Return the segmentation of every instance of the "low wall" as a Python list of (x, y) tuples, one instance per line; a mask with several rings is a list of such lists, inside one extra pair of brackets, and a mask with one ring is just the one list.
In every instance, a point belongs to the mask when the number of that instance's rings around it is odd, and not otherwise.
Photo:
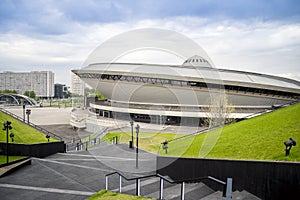
[[(245, 190), (263, 199), (292, 199), (300, 197), (300, 163), (282, 162), (252, 161), (221, 160), (215, 159), (197, 159), (185, 158), (163, 157), (157, 157), (157, 173), (168, 176), (174, 180), (179, 181), (185, 179), (189, 179), (207, 176), (212, 176), (224, 181), (229, 177), (233, 178), (233, 190)], [(207, 183), (208, 184), (215, 189), (219, 189), (215, 184)]]
[[(29, 144), (19, 144), (9, 143), (8, 148), (9, 151), (9, 155), (16, 156), (26, 156), (42, 158), (56, 153), (61, 153), (65, 152), (65, 146), (64, 142), (49, 142), (49, 143)], [(0, 154), (5, 156), (6, 152), (6, 143), (0, 143)]]

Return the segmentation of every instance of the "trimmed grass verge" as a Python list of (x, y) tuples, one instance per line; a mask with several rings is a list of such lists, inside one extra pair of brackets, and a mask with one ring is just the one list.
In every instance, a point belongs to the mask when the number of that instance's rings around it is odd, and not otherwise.
[[(163, 156), (190, 157), (199, 157), (204, 140), (221, 132), (215, 145), (212, 145), (212, 150), (204, 158), (238, 159), (239, 160), (255, 160), (290, 161), (300, 161), (300, 104), (289, 106), (267, 114), (226, 126), (221, 129), (215, 130), (202, 134), (175, 141), (168, 144), (168, 154), (162, 148), (159, 153)], [(139, 137), (139, 146), (140, 148), (150, 152), (157, 153), (159, 149), (160, 143), (183, 135), (160, 133), (146, 133), (140, 132)], [(115, 136), (121, 137), (121, 143), (127, 143), (131, 138), (131, 133), (108, 133), (104, 139), (110, 139)], [(289, 156), (285, 156), (285, 146), (283, 143), (290, 138), (293, 138), (298, 144), (292, 148)], [(205, 144), (209, 146), (211, 144), (208, 140)]]
[[(140, 148), (146, 151), (154, 153), (157, 153), (159, 149), (160, 143), (166, 140), (174, 139), (174, 138), (183, 136), (182, 134), (166, 133), (158, 133), (144, 132), (140, 132), (139, 135), (139, 148)], [(118, 139), (120, 143), (128, 144), (131, 139), (131, 132), (125, 132), (127, 133), (121, 132), (116, 132), (112, 133), (107, 133), (103, 140), (108, 140), (108, 142), (111, 142), (113, 137), (118, 136)], [(136, 134), (134, 131), (134, 147), (136, 144)]]
[[(24, 158), (27, 156), (9, 156), (9, 162), (16, 161), (14, 160), (19, 160)], [(0, 165), (6, 163), (6, 155), (0, 155)]]
[(101, 191), (88, 198), (88, 200), (151, 200), (150, 198), (140, 197), (130, 195), (126, 194), (122, 194), (109, 191), (103, 190), (101, 190)]
[[(44, 143), (48, 142), (48, 141), (44, 134), (33, 128), (19, 121), (0, 111), (0, 121), (1, 127), (0, 142), (6, 142), (6, 131), (2, 130), (4, 122), (8, 121), (12, 122), (11, 127), (12, 125), (12, 130), (9, 131), (9, 134), (14, 132), (14, 143), (32, 144), (39, 143)], [(57, 140), (52, 138), (50, 138), (50, 142), (57, 142)], [(11, 143), (11, 138), (9, 138), (9, 143)]]

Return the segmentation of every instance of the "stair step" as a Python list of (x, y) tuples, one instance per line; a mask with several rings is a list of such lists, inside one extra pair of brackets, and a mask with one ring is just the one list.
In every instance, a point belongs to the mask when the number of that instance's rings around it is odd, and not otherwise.
[[(214, 190), (207, 186), (208, 185), (203, 184), (202, 186), (201, 184), (201, 187), (196, 188), (190, 191), (187, 191), (186, 189), (185, 196), (185, 200), (195, 200), (200, 199), (209, 195), (215, 192)], [(180, 196), (178, 197), (171, 200), (180, 200)], [(185, 186), (188, 187), (188, 185)]]
[[(193, 200), (195, 199), (194, 196), (200, 197), (201, 199), (201, 196), (205, 196), (212, 193), (214, 191), (202, 183), (198, 183), (196, 184), (186, 184), (185, 187), (185, 199), (188, 200)], [(181, 195), (181, 184), (174, 184), (176, 185), (172, 185), (169, 187), (164, 187), (163, 194), (163, 198), (167, 200), (175, 200), (180, 199)], [(145, 195), (145, 197), (155, 198), (158, 199), (159, 197), (159, 191), (155, 191), (155, 192)]]
[[(150, 185), (154, 184), (158, 186), (159, 185), (159, 181), (158, 178), (149, 178), (151, 179), (143, 180), (141, 182), (141, 192), (143, 192), (144, 188)], [(127, 186), (122, 187), (122, 193), (136, 194), (135, 193), (136, 187), (136, 183), (132, 183), (134, 184), (125, 185)], [(117, 188), (111, 191), (118, 192), (119, 190), (119, 188)]]
[(232, 195), (232, 199), (237, 200), (259, 200), (261, 199), (256, 196), (244, 190), (242, 191), (234, 191)]
[[(239, 192), (241, 191), (234, 191), (232, 194), (232, 200), (261, 200), (261, 199), (250, 193), (244, 190), (243, 191)], [(220, 199), (222, 198), (222, 193), (221, 191), (217, 191), (203, 198), (201, 198), (201, 200), (205, 200)]]
[(217, 191), (213, 193), (202, 198), (200, 199), (203, 200), (218, 200), (222, 199), (222, 192), (221, 191)]

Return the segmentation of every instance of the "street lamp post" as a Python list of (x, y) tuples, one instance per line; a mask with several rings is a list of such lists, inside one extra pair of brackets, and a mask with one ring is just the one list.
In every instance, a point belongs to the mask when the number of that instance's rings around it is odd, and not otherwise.
[(138, 168), (138, 138), (139, 130), (140, 126), (137, 124), (136, 129), (136, 168)]
[(6, 129), (6, 163), (10, 162), (9, 161), (8, 152), (9, 154), (8, 145), (8, 134), (9, 130), (10, 130), (12, 129), (11, 122), (8, 121), (3, 124), (4, 125), (3, 130), (5, 131)]
[(25, 103), (23, 103), (23, 120), (25, 123)]
[(29, 125), (29, 115), (31, 114), (31, 110), (30, 109), (26, 109), (27, 121)]
[(134, 148), (133, 145), (134, 147), (133, 143), (134, 139), (133, 138), (133, 128), (134, 122), (132, 121), (130, 121), (131, 129), (132, 137), (131, 141), (131, 145), (130, 148)]
[(47, 139), (49, 143), (50, 141), (50, 135), (46, 135), (46, 139)]

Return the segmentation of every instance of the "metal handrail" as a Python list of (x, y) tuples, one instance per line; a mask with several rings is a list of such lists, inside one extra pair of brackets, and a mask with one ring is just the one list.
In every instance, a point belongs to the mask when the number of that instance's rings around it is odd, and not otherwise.
[(123, 178), (127, 181), (130, 181), (138, 179), (143, 179), (147, 178), (156, 177), (157, 175), (158, 174), (154, 174), (142, 176), (138, 177), (128, 178), (124, 175), (119, 172), (114, 172), (104, 175), (107, 177), (112, 175), (117, 174)]
[[(101, 136), (107, 132), (108, 128), (104, 128), (100, 133), (95, 135), (92, 137), (88, 136), (82, 139), (80, 138), (71, 142), (70, 142), (66, 144), (67, 148), (67, 151), (70, 151), (70, 149), (75, 147), (75, 150), (87, 150), (87, 147), (91, 147), (97, 145), (95, 144), (100, 144), (103, 143), (109, 139), (110, 138), (103, 140), (105, 141), (101, 141)], [(85, 141), (84, 141), (85, 139), (89, 139)], [(95, 142), (90, 142), (93, 141)], [(85, 149), (84, 147), (85, 145)], [(98, 143), (97, 142), (98, 140)]]
[[(26, 124), (34, 128), (47, 135), (51, 136), (51, 137), (59, 140), (62, 141), (62, 137), (59, 136), (39, 126), (30, 122), (29, 123), (27, 122)], [(16, 119), (19, 120), (19, 121), (24, 123), (24, 119), (4, 109), (0, 108), (0, 110), (6, 114), (7, 114)]]
[(181, 200), (184, 200), (185, 183), (198, 183), (204, 180), (210, 180), (220, 184), (223, 185), (223, 189), (222, 200), (228, 200), (232, 198), (232, 178), (227, 178), (227, 182), (222, 181), (214, 177), (210, 176), (201, 177), (189, 179), (184, 179), (175, 181), (170, 178), (171, 177), (166, 177), (159, 174), (158, 173), (144, 176), (129, 178), (119, 172), (111, 172), (113, 173), (106, 174), (105, 177), (105, 189), (108, 190), (108, 177), (115, 174), (119, 175), (119, 191), (121, 194), (122, 190), (122, 178), (123, 178), (127, 181), (131, 181), (136, 180), (136, 195), (140, 197), (140, 180), (143, 179), (155, 177), (159, 177), (160, 179), (160, 190), (159, 195), (160, 193), (159, 199), (163, 199), (163, 181), (166, 181), (171, 184), (181, 184)]

